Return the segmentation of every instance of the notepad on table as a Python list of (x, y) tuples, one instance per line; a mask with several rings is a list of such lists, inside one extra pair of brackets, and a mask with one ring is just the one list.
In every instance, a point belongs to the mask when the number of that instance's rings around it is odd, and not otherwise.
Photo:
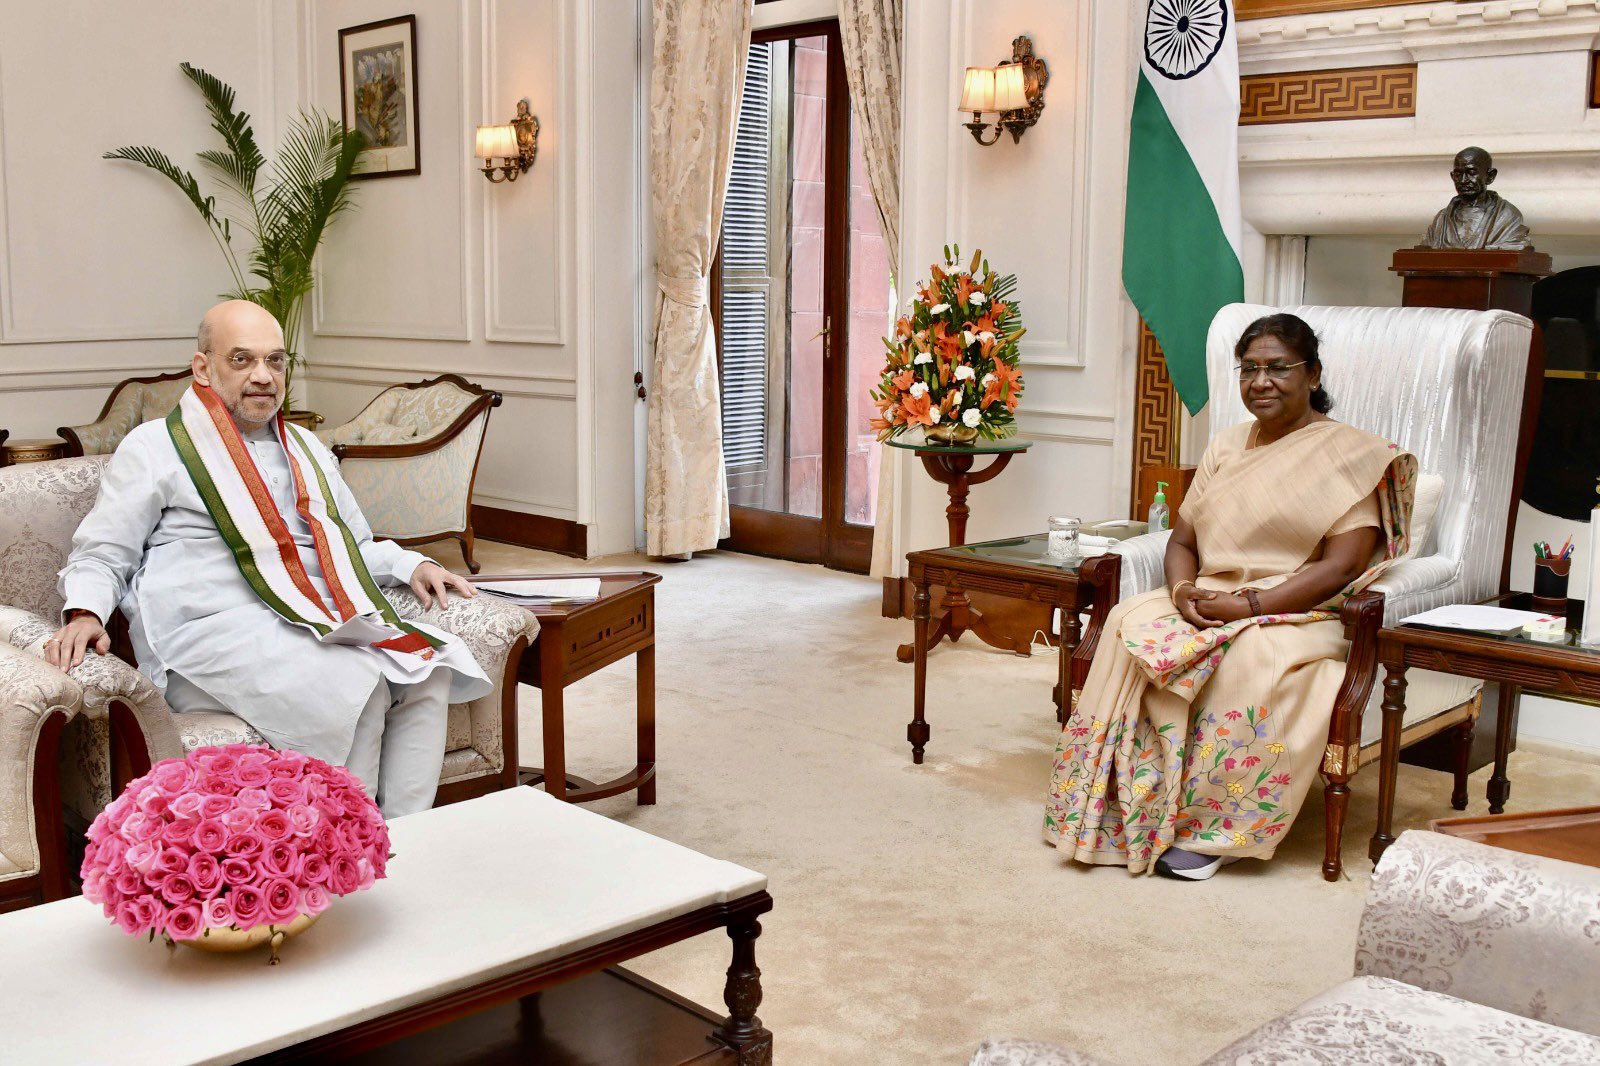
[(1528, 624), (1550, 618), (1547, 614), (1474, 604), (1444, 606), (1402, 619), (1400, 624), (1485, 632), (1501, 634), (1519, 632)]
[(597, 578), (533, 578), (477, 582), (477, 588), (502, 597), (532, 604), (593, 600), (599, 597), (601, 589), (601, 580)]

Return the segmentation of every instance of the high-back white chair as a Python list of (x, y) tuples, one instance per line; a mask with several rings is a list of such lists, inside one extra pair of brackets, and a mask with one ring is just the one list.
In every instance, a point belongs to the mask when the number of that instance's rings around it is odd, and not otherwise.
[[(1512, 312), (1419, 308), (1233, 305), (1221, 308), (1210, 327), (1207, 346), (1210, 434), (1250, 419), (1239, 394), (1233, 347), (1248, 325), (1259, 317), (1287, 310), (1305, 320), (1319, 337), (1323, 384), (1334, 401), (1332, 417), (1392, 440), (1417, 457), (1421, 471), (1412, 550), (1364, 594), (1351, 599), (1342, 614), (1351, 646), (1345, 680), (1334, 708), (1322, 770), (1326, 782), (1327, 836), (1324, 876), (1336, 880), (1350, 778), (1378, 747), (1381, 734), (1380, 695), (1375, 684), (1377, 629), (1434, 606), (1478, 601), (1498, 594), (1532, 322)], [(1466, 761), (1482, 696), (1479, 681), (1414, 669), (1409, 672), (1402, 747), (1452, 728), (1456, 733), (1457, 766), (1453, 806), (1465, 808)], [(1113, 549), (1123, 556), (1121, 595), (1126, 598), (1164, 585), (1163, 563), (1168, 531), (1130, 539)]]

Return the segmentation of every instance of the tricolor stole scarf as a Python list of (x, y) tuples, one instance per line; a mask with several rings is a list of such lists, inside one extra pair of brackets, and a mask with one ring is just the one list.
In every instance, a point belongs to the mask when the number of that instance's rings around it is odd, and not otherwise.
[[(342, 623), (358, 616), (376, 616), (398, 635), (373, 643), (374, 647), (429, 656), (443, 642), (401, 620), (368, 571), (353, 535), (339, 513), (324, 471), (314, 458), (300, 428), (286, 425), (280, 413), (273, 419), (274, 434), (284, 448), (294, 483), (297, 512), (309, 525), (331, 604), (316, 591), (287, 527), (228, 410), (214, 390), (195, 381), (165, 421), (180, 458), (245, 579), (264, 604), (289, 623), (307, 628), (323, 639)], [(315, 490), (310, 489), (306, 471), (315, 477)]]

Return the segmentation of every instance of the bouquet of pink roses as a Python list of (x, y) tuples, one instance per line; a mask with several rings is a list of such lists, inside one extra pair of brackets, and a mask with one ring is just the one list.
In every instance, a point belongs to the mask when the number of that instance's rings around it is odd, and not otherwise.
[(83, 894), (129, 935), (162, 933), (171, 940), (194, 940), (216, 929), (285, 925), (304, 915), (316, 917), (335, 897), (366, 889), (383, 876), (390, 851), (388, 831), (379, 810), (349, 771), (296, 752), (238, 744), (198, 749), (184, 759), (164, 760), (134, 782), (91, 824), (82, 871)]

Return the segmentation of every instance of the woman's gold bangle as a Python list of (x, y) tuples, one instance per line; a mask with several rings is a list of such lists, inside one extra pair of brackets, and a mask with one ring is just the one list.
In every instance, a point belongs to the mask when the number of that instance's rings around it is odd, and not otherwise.
[(1183, 580), (1173, 586), (1170, 592), (1170, 595), (1175, 597), (1178, 591), (1185, 585), (1195, 586), (1195, 582), (1191, 580)]

